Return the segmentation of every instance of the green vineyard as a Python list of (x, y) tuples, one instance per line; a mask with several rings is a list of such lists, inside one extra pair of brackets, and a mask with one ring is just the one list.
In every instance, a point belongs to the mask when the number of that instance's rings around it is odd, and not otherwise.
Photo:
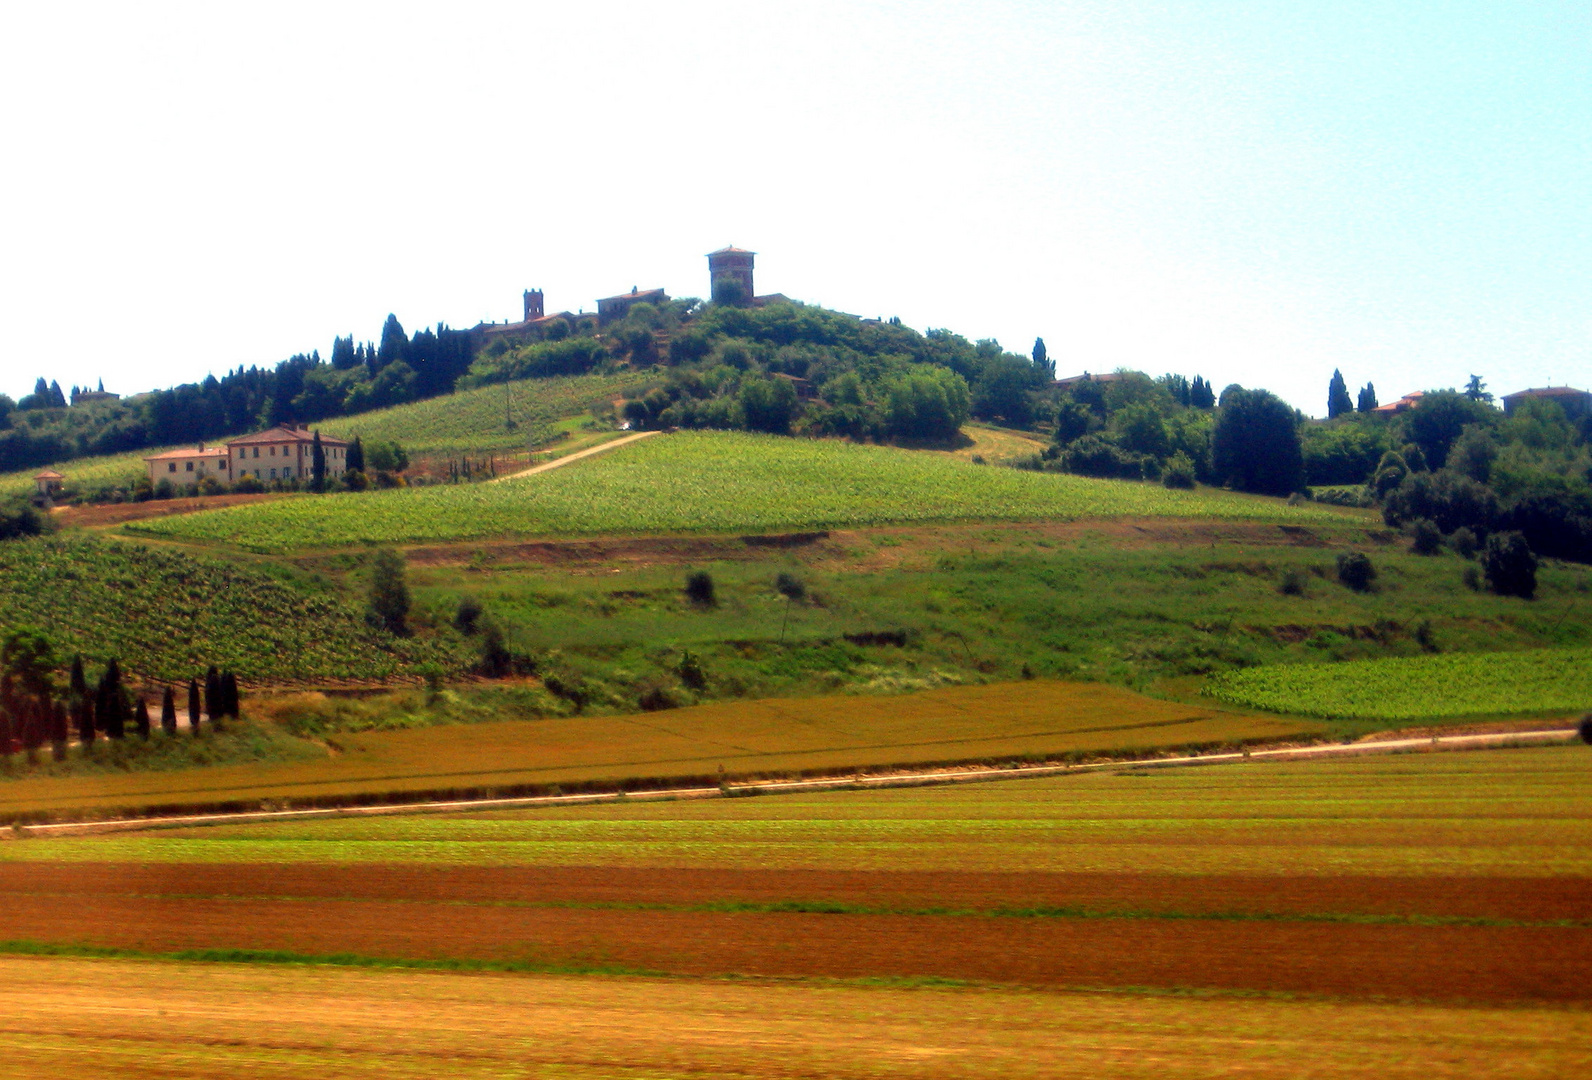
[(123, 544), (76, 538), (0, 543), (0, 630), (28, 624), (45, 631), (64, 660), (76, 651), (100, 664), (114, 655), (128, 671), (157, 679), (185, 679), (215, 663), (247, 680), (379, 679), (413, 675), (417, 666), (429, 661), (457, 667), (441, 647), (375, 630), (345, 604), (307, 584), (290, 583), (268, 573), (219, 561)]
[(963, 520), (1075, 519), (1125, 515), (1301, 522), (1343, 520), (1338, 510), (1224, 492), (1170, 490), (1157, 485), (987, 467), (919, 452), (847, 443), (725, 433), (688, 432), (649, 439), (569, 468), (502, 483), (287, 500), (140, 523), (131, 529), (151, 535), (226, 543), (261, 552), (357, 544), (438, 541), (519, 535), (760, 531)]
[(1592, 649), (1548, 649), (1517, 652), (1491, 652), (1408, 658), (1373, 659), (1333, 664), (1272, 665), (1218, 674), (1211, 678), (1207, 692), (1231, 704), (1294, 714), (1328, 718), (1406, 720), (1477, 715), (1592, 710)]

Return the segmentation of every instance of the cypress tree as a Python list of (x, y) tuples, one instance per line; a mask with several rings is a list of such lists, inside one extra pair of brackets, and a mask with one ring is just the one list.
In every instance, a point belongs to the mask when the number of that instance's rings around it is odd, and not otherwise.
[(88, 692), (82, 659), (80, 654), (74, 654), (70, 676), (70, 695), (75, 699), (81, 700), (87, 697)]
[(52, 755), (53, 759), (58, 762), (66, 760), (69, 735), (69, 725), (67, 705), (64, 700), (56, 700), (53, 705), (51, 729)]
[(1332, 378), (1329, 383), (1329, 390), (1327, 408), (1327, 417), (1331, 419), (1348, 412), (1353, 411), (1354, 405), (1350, 398), (1345, 381), (1340, 370), (1335, 369)]
[(188, 687), (188, 700), (187, 709), (191, 734), (197, 736), (201, 730), (200, 723), (201, 717), (200, 694), (196, 680), (191, 678)]
[(205, 678), (204, 703), (206, 718), (213, 723), (220, 719), (223, 715), (221, 696), (220, 676), (216, 667), (212, 664), (207, 671)]
[(86, 748), (91, 747), (96, 739), (95, 712), (93, 699), (86, 695), (74, 698), (72, 708), (80, 743)]
[(241, 703), (237, 680), (233, 673), (228, 672), (223, 675), (222, 680), (224, 711), (227, 716), (234, 719), (239, 717)]
[(324, 490), (326, 469), (326, 458), (320, 434), (318, 430), (314, 433), (312, 445), (312, 480), (313, 490), (317, 492)]
[(137, 733), (143, 740), (148, 740), (151, 733), (151, 718), (146, 701), (140, 696), (137, 701), (136, 707), (134, 711), (134, 726)]
[(1357, 411), (1361, 413), (1369, 413), (1378, 407), (1378, 400), (1373, 384), (1368, 382), (1366, 386), (1360, 390), (1357, 399)]
[(120, 739), (124, 737), (128, 712), (127, 703), (122, 685), (118, 661), (113, 657), (108, 663), (98, 685), (96, 699), (97, 726), (111, 739)]
[(365, 472), (364, 450), (360, 436), (356, 435), (354, 439), (348, 448), (345, 463), (345, 472)]
[(177, 732), (177, 720), (174, 695), (171, 686), (167, 685), (163, 692), (161, 710), (161, 727), (164, 734), (168, 736), (175, 736)]

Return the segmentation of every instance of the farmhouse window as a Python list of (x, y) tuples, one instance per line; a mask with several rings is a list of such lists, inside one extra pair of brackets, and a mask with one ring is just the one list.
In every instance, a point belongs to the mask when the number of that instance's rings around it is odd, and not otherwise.
[(176, 465), (174, 462), (168, 464), (168, 471), (173, 473), (177, 471), (176, 469)]
[(185, 463), (186, 471), (191, 472), (194, 470), (194, 463), (190, 461)]

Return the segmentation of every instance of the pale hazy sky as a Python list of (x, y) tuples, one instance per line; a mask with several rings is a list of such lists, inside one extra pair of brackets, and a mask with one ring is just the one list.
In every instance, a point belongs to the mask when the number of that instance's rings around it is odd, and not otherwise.
[(634, 285), (699, 296), (708, 289), (704, 253), (730, 242), (759, 251), (757, 287), (856, 313), (991, 337), (1022, 353), (1042, 334), (1063, 374), (1127, 366), (1271, 388), (1317, 415), (1333, 368), (1389, 397), (1484, 374), (1494, 390), (1592, 380), (1592, 6), (1583, 3), (1336, 2), (628, 3), (321, 3), (8, 3), (0, 14), (0, 392), (27, 393), (37, 375), (131, 393), (330, 346), (334, 334), (373, 339), (390, 310), (408, 327), (517, 317), (523, 287), (544, 287), (550, 307), (576, 309)]

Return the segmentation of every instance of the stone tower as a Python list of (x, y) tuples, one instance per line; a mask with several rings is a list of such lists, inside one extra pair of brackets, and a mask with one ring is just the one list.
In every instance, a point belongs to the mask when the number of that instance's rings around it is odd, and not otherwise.
[(544, 302), (543, 291), (539, 289), (525, 290), (523, 295), (524, 305), (524, 320), (528, 321), (544, 317)]
[(724, 277), (736, 279), (744, 290), (745, 302), (750, 302), (755, 296), (753, 281), (754, 252), (732, 246), (728, 246), (708, 254), (710, 274), (710, 298), (712, 294), (712, 285)]

